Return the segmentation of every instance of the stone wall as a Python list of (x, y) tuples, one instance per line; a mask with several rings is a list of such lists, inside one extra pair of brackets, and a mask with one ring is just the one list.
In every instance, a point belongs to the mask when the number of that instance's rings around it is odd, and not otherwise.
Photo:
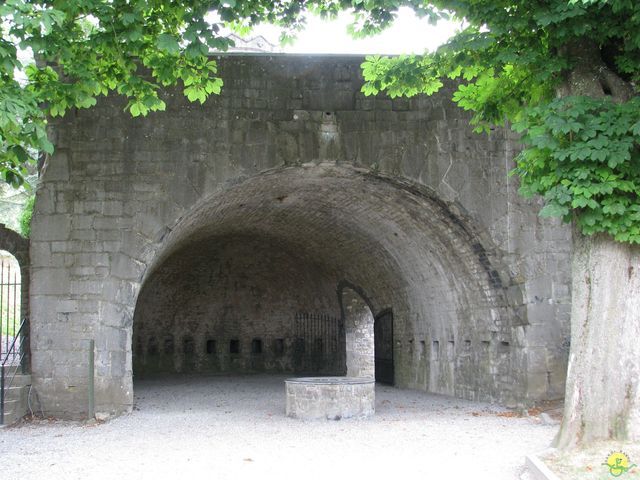
[[(203, 105), (189, 103), (178, 89), (163, 93), (168, 110), (140, 119), (128, 118), (121, 98), (103, 98), (93, 110), (71, 112), (53, 126), (57, 151), (47, 163), (38, 192), (32, 230), (33, 376), (47, 413), (81, 417), (85, 411), (87, 339), (96, 339), (96, 399), (98, 411), (122, 412), (132, 408), (132, 333), (149, 310), (146, 299), (163, 297), (163, 273), (176, 255), (186, 263), (198, 245), (208, 247), (207, 260), (224, 253), (216, 247), (242, 237), (231, 278), (246, 270), (267, 271), (258, 259), (287, 252), (320, 275), (289, 275), (298, 270), (285, 261), (275, 263), (280, 285), (286, 285), (287, 297), (266, 296), (274, 317), (251, 328), (242, 320), (248, 338), (266, 334), (266, 325), (282, 325), (268, 335), (285, 335), (284, 313), (338, 311), (337, 286), (345, 281), (363, 291), (375, 315), (384, 310), (393, 311), (396, 385), (473, 398), (525, 404), (563, 394), (568, 333), (570, 229), (537, 216), (538, 204), (518, 197), (516, 179), (508, 177), (518, 146), (509, 132), (497, 129), (487, 137), (470, 132), (467, 115), (450, 102), (451, 86), (436, 96), (409, 99), (369, 98), (361, 95), (360, 57), (268, 56), (227, 56), (217, 57), (225, 86), (222, 94)], [(228, 292), (217, 288), (225, 272), (210, 271), (216, 315), (222, 315)], [(209, 304), (192, 292), (180, 299), (182, 312)], [(176, 291), (189, 291), (198, 280), (183, 274), (175, 278)], [(215, 329), (217, 319), (202, 317), (195, 330)], [(315, 288), (318, 281), (320, 307), (306, 294)], [(255, 314), (244, 307), (233, 314), (245, 320)], [(171, 325), (168, 311), (158, 322)], [(330, 283), (336, 296), (329, 304)], [(229, 331), (215, 334), (229, 340)]]
[(133, 330), (134, 339), (133, 368), (135, 377), (157, 373), (180, 372), (291, 372), (313, 374), (340, 374), (344, 372), (343, 356), (336, 355), (321, 362), (312, 362), (317, 335), (312, 338), (301, 337), (296, 322), (301, 312), (338, 319), (340, 315), (335, 290), (335, 280), (319, 266), (296, 257), (295, 251), (283, 250), (269, 241), (238, 237), (215, 242), (214, 248), (207, 242), (196, 244), (174, 256), (162, 266), (141, 292), (134, 317)]

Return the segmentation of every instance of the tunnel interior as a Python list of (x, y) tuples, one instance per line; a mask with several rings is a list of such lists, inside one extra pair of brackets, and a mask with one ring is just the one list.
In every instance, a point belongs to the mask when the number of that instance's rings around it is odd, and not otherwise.
[(235, 184), (204, 200), (172, 228), (146, 275), (138, 297), (133, 324), (132, 350), (134, 379), (162, 373), (246, 373), (255, 372), (371, 376), (385, 370), (383, 382), (476, 399), (501, 399), (518, 388), (520, 348), (513, 330), (513, 312), (505, 297), (502, 277), (485, 248), (462, 218), (427, 192), (365, 172), (337, 166), (317, 165), (279, 169)]
[(191, 244), (177, 252), (159, 269), (141, 294), (135, 322), (134, 370), (139, 375), (169, 372), (262, 372), (341, 375), (345, 374), (344, 335), (334, 278), (326, 267), (298, 254), (295, 248), (273, 238), (232, 235), (224, 237), (211, 237)]

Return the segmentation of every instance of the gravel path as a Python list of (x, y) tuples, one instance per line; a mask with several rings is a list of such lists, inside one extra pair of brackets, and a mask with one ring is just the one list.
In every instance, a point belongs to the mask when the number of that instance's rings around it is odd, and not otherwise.
[(502, 415), (500, 407), (378, 385), (376, 391), (376, 416), (367, 420), (301, 422), (284, 416), (284, 376), (184, 377), (136, 382), (136, 405), (133, 413), (96, 426), (60, 421), (38, 421), (0, 430), (0, 470), (10, 473), (9, 478), (32, 479), (134, 479), (181, 478), (234, 480), (238, 478), (323, 479), (395, 478), (406, 473), (412, 478), (437, 479), (520, 479), (525, 454), (540, 451), (550, 444), (557, 428), (543, 425), (536, 417), (516, 418)]

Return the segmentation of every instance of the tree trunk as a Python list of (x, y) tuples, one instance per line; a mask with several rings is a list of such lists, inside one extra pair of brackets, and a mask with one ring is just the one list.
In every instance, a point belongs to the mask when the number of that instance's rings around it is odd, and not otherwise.
[(615, 242), (607, 235), (587, 237), (574, 231), (572, 310), (571, 321), (571, 342), (563, 421), (555, 442), (558, 448), (566, 449), (604, 439), (640, 441), (640, 247)]
[[(558, 448), (565, 449), (603, 439), (640, 440), (640, 246), (615, 242), (610, 236), (602, 234), (589, 237), (583, 235), (574, 228), (573, 240), (571, 342), (565, 397), (565, 404), (563, 422), (554, 443)], [(616, 102), (625, 102), (635, 95), (634, 88), (606, 66), (602, 59), (599, 46), (591, 40), (582, 38), (566, 45), (563, 55), (575, 63), (557, 92), (558, 96), (583, 95), (598, 98), (607, 96)]]

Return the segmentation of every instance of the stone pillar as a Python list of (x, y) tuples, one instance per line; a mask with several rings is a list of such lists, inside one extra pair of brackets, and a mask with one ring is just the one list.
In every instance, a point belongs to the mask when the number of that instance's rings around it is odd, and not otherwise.
[(360, 295), (350, 288), (345, 288), (342, 292), (342, 304), (344, 319), (346, 346), (346, 354), (347, 376), (352, 377), (375, 377), (374, 350), (374, 317), (369, 307)]

